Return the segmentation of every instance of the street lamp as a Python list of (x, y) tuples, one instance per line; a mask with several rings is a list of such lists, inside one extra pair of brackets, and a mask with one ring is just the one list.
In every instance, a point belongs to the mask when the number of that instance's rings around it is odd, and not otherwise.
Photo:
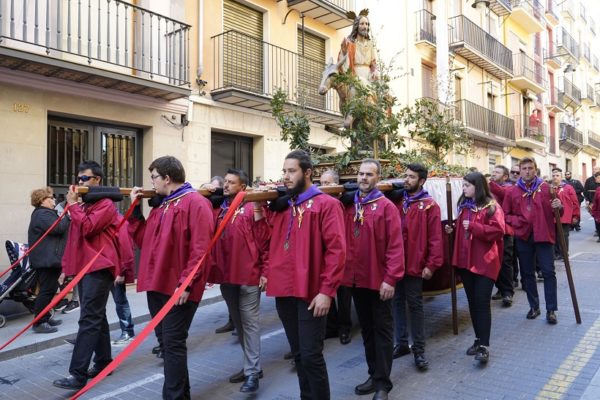
[(490, 2), (489, 0), (474, 0), (472, 6), (472, 7), (480, 10), (484, 8), (489, 8)]

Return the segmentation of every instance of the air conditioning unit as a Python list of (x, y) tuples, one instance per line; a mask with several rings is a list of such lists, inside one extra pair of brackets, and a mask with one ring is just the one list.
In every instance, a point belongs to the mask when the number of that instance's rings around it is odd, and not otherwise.
[(538, 97), (537, 94), (530, 90), (526, 90), (524, 94), (524, 96), (532, 101), (536, 101)]

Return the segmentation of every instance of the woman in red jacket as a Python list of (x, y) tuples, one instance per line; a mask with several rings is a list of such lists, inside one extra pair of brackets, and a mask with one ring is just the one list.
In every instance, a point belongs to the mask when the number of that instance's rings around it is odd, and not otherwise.
[[(485, 364), (489, 358), (489, 344), (491, 325), (491, 314), (490, 303), (494, 282), (498, 275), (501, 264), (501, 255), (503, 251), (503, 237), (505, 230), (504, 216), (501, 207), (497, 205), (490, 192), (486, 179), (481, 173), (474, 172), (465, 175), (463, 185), (463, 193), (458, 202), (459, 213), (456, 222), (456, 231), (452, 261), (462, 279), (469, 305), (470, 314), (475, 334), (474, 344), (467, 350), (467, 355), (474, 355), (476, 360)], [(453, 228), (447, 227), (446, 232), (451, 233)]]

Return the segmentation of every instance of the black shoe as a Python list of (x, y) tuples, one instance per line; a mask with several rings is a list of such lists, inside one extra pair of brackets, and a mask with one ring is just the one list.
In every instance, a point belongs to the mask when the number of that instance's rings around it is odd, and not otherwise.
[[(229, 382), (232, 383), (237, 383), (244, 382), (247, 378), (244, 373), (243, 369), (238, 372), (234, 374), (229, 377)], [(260, 370), (257, 375), (259, 379), (262, 379), (264, 375), (262, 370)]]
[(471, 347), (468, 348), (466, 352), (467, 355), (472, 356), (476, 355), (479, 347), (479, 341), (480, 340), (476, 339)]
[(75, 345), (76, 341), (76, 337), (74, 338), (68, 338), (64, 339), (65, 342), (72, 345)]
[(373, 393), (376, 391), (373, 381), (372, 377), (369, 377), (364, 383), (360, 384), (355, 387), (355, 394), (360, 395), (364, 395), (368, 394)]
[(592, 236), (597, 237), (599, 236), (598, 232), (594, 232), (594, 235)]
[(415, 366), (416, 366), (418, 370), (423, 371), (427, 370), (429, 366), (429, 364), (425, 357), (423, 353), (415, 353), (414, 356)]
[(164, 350), (161, 349), (156, 355), (157, 358), (164, 359)]
[(479, 347), (475, 356), (475, 360), (476, 360), (483, 364), (487, 363), (489, 360), (489, 352), (486, 346), (479, 346)]
[(507, 295), (502, 297), (502, 306), (506, 308), (511, 307), (513, 302), (513, 296), (511, 295)]
[(68, 304), (69, 302), (70, 301), (64, 298), (62, 298), (54, 308), (55, 311), (62, 311)]
[(32, 329), (35, 333), (39, 333), (44, 334), (54, 333), (58, 331), (59, 330), (55, 327), (46, 322), (45, 322), (38, 325), (34, 325)]
[(258, 390), (259, 386), (259, 374), (253, 374), (251, 375), (246, 377), (244, 382), (240, 388), (240, 392), (249, 393), (255, 392)]
[(286, 360), (291, 360), (295, 358), (294, 354), (291, 350), (290, 352), (284, 354), (283, 359)]
[(410, 347), (406, 344), (399, 344), (394, 346), (393, 351), (393, 359), (396, 359), (403, 356), (411, 353)]
[(578, 233), (581, 229), (581, 227), (577, 226), (576, 228), (575, 226), (575, 229)]
[(498, 300), (502, 299), (502, 295), (499, 289), (492, 297), (491, 299), (494, 300)]
[(80, 381), (73, 377), (74, 376), (68, 376), (70, 377), (58, 379), (53, 382), (53, 385), (60, 388), (65, 389), (74, 390), (78, 390), (82, 389), (85, 385), (87, 381)]
[(540, 308), (535, 309), (531, 308), (533, 309), (530, 309), (526, 316), (527, 319), (534, 319), (538, 317), (541, 313), (539, 309)]
[(548, 323), (553, 325), (557, 324), (557, 317), (555, 312), (553, 311), (547, 311), (546, 318), (546, 319)]
[(349, 332), (341, 332), (339, 336), (340, 343), (343, 345), (346, 345), (350, 343), (351, 341), (351, 336)]
[[(93, 365), (92, 367), (88, 369), (87, 373), (88, 379), (92, 379), (96, 377), (104, 368), (102, 368), (96, 365)], [(113, 374), (113, 372), (111, 372), (107, 375), (109, 376)]]
[(54, 327), (62, 324), (62, 320), (58, 319), (51, 318), (47, 321), (49, 325)]
[(224, 325), (216, 329), (215, 332), (217, 334), (229, 332), (234, 330), (234, 326), (232, 321), (231, 320), (227, 320), (229, 321)]
[(160, 345), (153, 347), (151, 351), (152, 354), (157, 354), (162, 351), (162, 346)]
[(388, 400), (388, 392), (384, 390), (377, 390), (374, 396), (373, 395), (373, 400)]
[(80, 308), (80, 305), (78, 301), (70, 301), (67, 305), (62, 311), (63, 314), (67, 314), (77, 310)]

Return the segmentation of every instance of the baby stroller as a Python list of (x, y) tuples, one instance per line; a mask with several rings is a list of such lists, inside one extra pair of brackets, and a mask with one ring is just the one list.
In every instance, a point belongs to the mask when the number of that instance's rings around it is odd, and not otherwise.
[[(8, 277), (0, 285), (0, 304), (5, 300), (10, 300), (21, 303), (32, 313), (34, 313), (34, 309), (36, 290), (36, 272), (30, 265), (27, 256), (19, 264), (13, 268)], [(17, 261), (29, 249), (27, 244), (7, 240), (5, 244), (11, 265)], [(6, 324), (6, 316), (0, 314), (0, 328)]]

